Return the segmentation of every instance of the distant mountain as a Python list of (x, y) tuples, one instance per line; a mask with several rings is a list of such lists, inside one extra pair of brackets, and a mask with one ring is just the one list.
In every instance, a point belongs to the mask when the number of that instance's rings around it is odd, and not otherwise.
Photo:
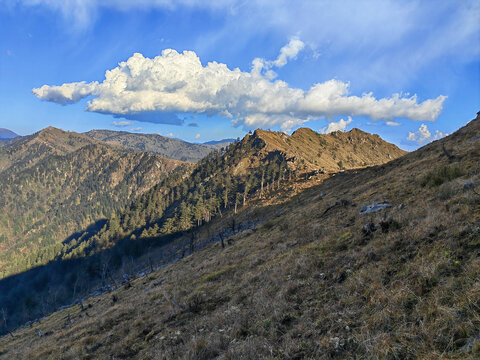
[(62, 241), (66, 240), (71, 234), (92, 225), (117, 211), (148, 190), (168, 173), (186, 166), (184, 162), (163, 158), (158, 155), (144, 152), (127, 152), (118, 147), (113, 147), (95, 140), (85, 135), (49, 127), (35, 134), (23, 137), (0, 148), (0, 275), (24, 270), (53, 259), (62, 249)]
[(203, 145), (207, 145), (212, 146), (218, 149), (224, 148), (228, 146), (236, 141), (236, 139), (232, 139), (228, 138), (229, 139), (225, 139), (213, 141), (204, 142)]
[(183, 161), (196, 162), (204, 157), (218, 146), (193, 144), (184, 141), (155, 134), (144, 134), (132, 133), (124, 131), (98, 130), (92, 130), (84, 134), (90, 137), (110, 144), (114, 144), (137, 150), (155, 153), (168, 158), (175, 159)]
[(19, 135), (10, 130), (9, 130), (5, 128), (0, 128), (0, 140), (8, 140), (19, 136)]

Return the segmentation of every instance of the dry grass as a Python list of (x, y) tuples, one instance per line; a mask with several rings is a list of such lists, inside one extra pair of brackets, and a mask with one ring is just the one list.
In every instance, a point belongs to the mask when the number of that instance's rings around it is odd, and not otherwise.
[[(365, 358), (372, 359), (471, 359), (480, 357), (480, 197), (471, 191), (462, 188), (468, 180), (480, 182), (480, 145), (468, 140), (480, 134), (480, 119), (452, 136), (383, 166), (339, 174), (279, 205), (247, 210), (238, 215), (241, 219), (262, 220), (263, 225), (232, 237), (229, 245), (224, 250), (217, 242), (146, 277), (134, 280), (130, 288), (120, 288), (113, 293), (89, 300), (90, 307), (85, 312), (76, 307), (53, 314), (32, 328), (24, 328), (0, 339), (0, 357), (7, 359), (261, 359)], [(438, 169), (452, 166), (442, 152), (442, 141), (456, 158), (454, 165), (461, 169), (463, 175), (448, 178), (439, 186), (422, 186), (423, 180)], [(360, 206), (388, 200), (393, 206), (378, 213), (359, 215)], [(366, 223), (373, 223), (378, 230), (366, 236), (362, 230)], [(224, 218), (213, 225), (221, 229), (229, 220)], [(34, 327), (42, 330), (44, 337), (37, 337)], [(68, 312), (73, 323), (64, 323)], [(325, 214), (325, 208), (340, 202)]]

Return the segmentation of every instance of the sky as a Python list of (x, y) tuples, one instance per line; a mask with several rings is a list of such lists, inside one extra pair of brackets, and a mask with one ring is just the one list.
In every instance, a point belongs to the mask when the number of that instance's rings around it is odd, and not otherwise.
[(217, 1), (193, 0), (0, 0), (0, 127), (7, 128), (21, 135), (27, 135), (49, 126), (80, 132), (96, 129), (107, 129), (160, 134), (194, 142), (243, 137), (247, 131), (262, 128), (290, 133), (300, 127), (309, 127), (319, 132), (347, 131), (355, 127), (373, 133), (409, 151), (453, 132), (475, 117), (480, 108), (480, 0), (417, 1), (407, 0), (341, 0), (337, 1), (309, 0), (229, 0)]

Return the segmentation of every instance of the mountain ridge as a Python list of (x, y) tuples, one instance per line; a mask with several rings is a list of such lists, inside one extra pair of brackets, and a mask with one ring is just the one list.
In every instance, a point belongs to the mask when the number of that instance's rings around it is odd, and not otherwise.
[[(293, 132), (290, 136), (282, 132), (268, 132), (264, 130), (255, 130), (253, 135), (265, 141), (270, 147), (282, 150), (290, 157), (299, 156), (304, 159), (306, 166), (312, 170), (320, 166), (328, 171), (337, 171), (343, 168), (353, 168), (379, 164), (407, 154), (407, 152), (399, 148), (395, 145), (386, 142), (377, 135), (367, 133), (359, 129), (353, 129), (347, 132), (343, 132), (339, 131), (328, 134), (320, 134), (309, 128), (300, 128)], [(344, 146), (340, 149), (336, 143), (338, 141)], [(342, 162), (340, 167), (339, 161)]]
[(132, 133), (124, 131), (100, 130), (90, 130), (84, 134), (95, 139), (103, 141), (109, 144), (115, 144), (137, 150), (153, 152), (168, 158), (184, 161), (196, 162), (218, 147), (208, 145), (188, 143), (182, 140), (175, 139), (156, 134), (148, 134)]

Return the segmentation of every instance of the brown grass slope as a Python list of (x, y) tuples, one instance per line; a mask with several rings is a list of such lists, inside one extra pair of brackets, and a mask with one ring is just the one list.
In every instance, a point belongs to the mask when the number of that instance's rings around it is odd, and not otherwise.
[(260, 130), (256, 130), (253, 136), (263, 140), (266, 144), (267, 149), (272, 150), (279, 150), (283, 152), (290, 158), (299, 158), (307, 169), (315, 169), (322, 168), (329, 172), (336, 171), (345, 168), (357, 168), (385, 163), (406, 154), (406, 152), (400, 149), (395, 145), (382, 140), (378, 135), (374, 135), (367, 133), (355, 128), (347, 132), (336, 131), (329, 134), (320, 134), (308, 128), (300, 128), (290, 136), (282, 132), (275, 132)]
[[(6, 359), (287, 359), (353, 358), (400, 359), (478, 358), (480, 350), (480, 176), (480, 116), (454, 134), (384, 165), (339, 174), (277, 206), (249, 207), (239, 215), (237, 221), (268, 219), (254, 229), (235, 234), (224, 249), (217, 243), (111, 293), (88, 300), (85, 312), (77, 306), (54, 314), (35, 324), (0, 339), (0, 357)], [(377, 201), (393, 204), (385, 210), (369, 214), (360, 214), (361, 207)], [(215, 224), (219, 229), (229, 220), (224, 217)], [(41, 330), (43, 336), (39, 337), (35, 329)]]
[[(290, 136), (282, 132), (270, 131), (258, 129), (252, 134), (247, 134), (238, 145), (240, 149), (249, 148), (256, 150), (253, 152), (247, 151), (245, 156), (238, 160), (233, 169), (229, 169), (233, 175), (248, 174), (251, 170), (261, 168), (275, 154), (286, 161), (289, 169), (295, 172), (297, 178), (301, 178), (304, 173), (311, 174), (319, 170), (327, 174), (335, 173), (340, 170), (360, 168), (375, 165), (380, 165), (406, 154), (407, 152), (390, 143), (386, 142), (377, 135), (373, 135), (356, 129), (346, 132), (339, 131), (328, 134), (320, 134), (308, 128), (300, 128)], [(318, 178), (323, 181), (324, 176)]]

